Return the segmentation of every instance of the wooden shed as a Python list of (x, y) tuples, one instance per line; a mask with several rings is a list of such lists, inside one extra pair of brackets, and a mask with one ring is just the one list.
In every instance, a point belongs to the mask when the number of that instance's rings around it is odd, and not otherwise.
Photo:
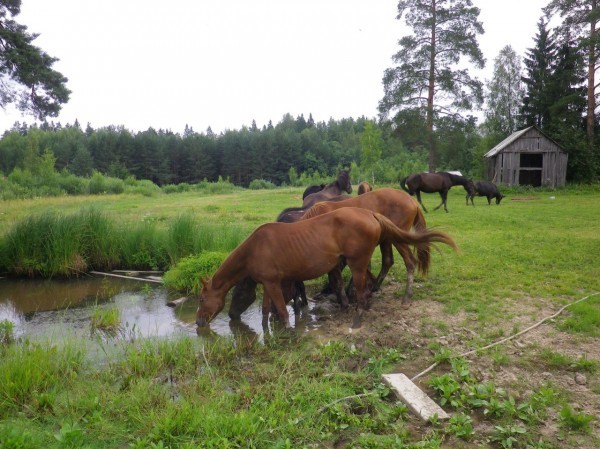
[(563, 148), (543, 133), (535, 125), (513, 133), (489, 151), (484, 156), (487, 161), (487, 171), (486, 176), (488, 180), (501, 184), (510, 185), (530, 185), (536, 187), (544, 186), (551, 187), (564, 186), (566, 181), (566, 175), (568, 155)]

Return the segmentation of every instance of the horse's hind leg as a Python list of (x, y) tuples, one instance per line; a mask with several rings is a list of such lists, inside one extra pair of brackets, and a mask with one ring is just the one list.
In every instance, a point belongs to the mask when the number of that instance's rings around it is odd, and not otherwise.
[(435, 206), (434, 210), (438, 210), (443, 204), (445, 212), (448, 212), (447, 205), (446, 207), (447, 195), (447, 191), (441, 191), (440, 194), (442, 200), (440, 204), (436, 207)]
[(383, 282), (394, 262), (392, 246), (389, 242), (385, 242), (380, 245), (381, 256), (382, 258), (381, 266), (381, 270), (377, 277), (374, 285), (373, 286), (372, 291), (376, 291), (379, 290)]
[(338, 302), (343, 310), (347, 309), (349, 304), (348, 298), (344, 289), (344, 284), (342, 274), (342, 268), (340, 263), (338, 266), (328, 273), (330, 284), (330, 286), (335, 293), (338, 300)]
[(411, 251), (409, 246), (405, 244), (399, 244), (394, 245), (400, 254), (404, 261), (407, 272), (407, 276), (406, 283), (405, 293), (401, 301), (401, 308), (407, 309), (410, 305), (411, 299), (413, 294), (414, 272), (417, 263), (416, 259), (414, 255)]
[(417, 189), (416, 191), (416, 195), (417, 199), (424, 211), (424, 212), (428, 212), (421, 199), (421, 194), (420, 190)]

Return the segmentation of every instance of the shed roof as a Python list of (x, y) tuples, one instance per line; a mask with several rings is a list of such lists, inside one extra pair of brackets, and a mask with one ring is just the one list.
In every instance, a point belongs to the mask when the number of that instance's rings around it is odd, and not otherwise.
[(516, 140), (532, 129), (536, 129), (540, 134), (558, 146), (562, 150), (564, 150), (562, 146), (549, 137), (536, 126), (534, 125), (515, 132), (510, 135), (486, 153), (483, 156), (487, 158), (495, 156)]
[(531, 126), (515, 132), (510, 135), (486, 153), (485, 153), (484, 157), (490, 157), (494, 156), (500, 152), (511, 143), (516, 140), (535, 126)]

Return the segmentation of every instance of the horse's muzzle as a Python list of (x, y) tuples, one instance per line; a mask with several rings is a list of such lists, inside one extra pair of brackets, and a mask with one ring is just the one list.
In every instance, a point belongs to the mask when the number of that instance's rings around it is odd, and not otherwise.
[(196, 325), (199, 327), (204, 327), (208, 326), (208, 322), (205, 318), (201, 317), (196, 319)]

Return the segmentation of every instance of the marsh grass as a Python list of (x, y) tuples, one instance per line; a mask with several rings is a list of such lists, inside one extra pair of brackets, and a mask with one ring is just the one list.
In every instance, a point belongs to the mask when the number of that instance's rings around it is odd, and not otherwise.
[(96, 307), (92, 311), (90, 319), (90, 325), (91, 333), (93, 334), (99, 331), (115, 335), (121, 326), (121, 321), (120, 310), (115, 305), (107, 308)]

